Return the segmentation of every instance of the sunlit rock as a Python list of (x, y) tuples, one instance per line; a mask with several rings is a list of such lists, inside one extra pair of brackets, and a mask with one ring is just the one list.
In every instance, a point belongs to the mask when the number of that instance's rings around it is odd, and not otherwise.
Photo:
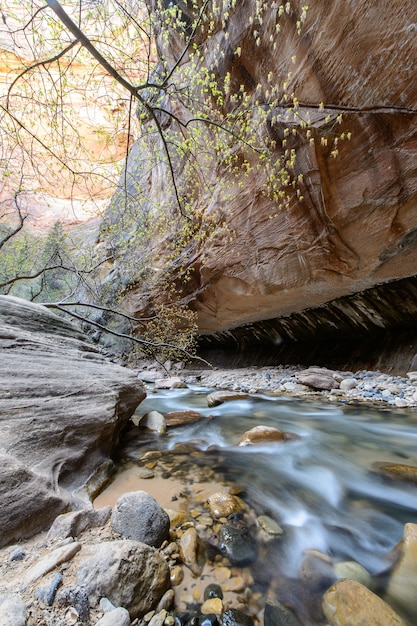
[(282, 442), (297, 438), (290, 433), (286, 433), (275, 428), (262, 425), (254, 427), (243, 434), (239, 442), (238, 446), (245, 446), (254, 445), (262, 443)]
[(389, 479), (417, 484), (417, 466), (413, 466), (405, 464), (384, 462), (376, 462), (372, 464), (372, 470)]
[(227, 401), (240, 400), (245, 399), (249, 399), (250, 395), (246, 393), (242, 392), (234, 391), (225, 391), (221, 390), (210, 393), (207, 397), (207, 403), (209, 407), (214, 407), (219, 405)]
[(362, 626), (366, 625), (379, 626), (407, 626), (406, 622), (386, 603), (381, 598), (359, 583), (354, 580), (343, 579), (333, 584), (324, 595), (323, 600), (323, 612), (331, 626)]
[(395, 565), (387, 588), (386, 598), (389, 603), (405, 612), (412, 618), (414, 623), (417, 623), (417, 608), (416, 604), (417, 590), (417, 524), (407, 523), (404, 527), (403, 539), (397, 547), (398, 555), (398, 560)]
[(166, 423), (165, 419), (163, 415), (157, 411), (151, 411), (146, 413), (143, 417), (139, 419), (138, 424), (139, 427), (145, 429), (156, 432), (159, 434), (166, 434)]
[(223, 517), (227, 517), (232, 514), (242, 512), (246, 507), (244, 501), (240, 498), (227, 492), (216, 492), (207, 498), (207, 502), (210, 512), (214, 518), (218, 519)]
[(184, 410), (182, 411), (174, 411), (166, 413), (164, 416), (166, 422), (169, 427), (179, 426), (194, 423), (206, 418), (201, 412), (190, 410)]
[(180, 557), (182, 561), (190, 570), (194, 576), (201, 576), (206, 558), (205, 549), (202, 541), (198, 535), (196, 530), (193, 526), (188, 528), (187, 528), (180, 538), (179, 543), (179, 547)]

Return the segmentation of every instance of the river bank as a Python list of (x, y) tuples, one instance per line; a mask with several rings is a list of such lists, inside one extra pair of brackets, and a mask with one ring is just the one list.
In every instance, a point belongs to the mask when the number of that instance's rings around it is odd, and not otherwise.
[(168, 381), (177, 376), (187, 384), (194, 384), (202, 386), (254, 394), (264, 393), (274, 395), (287, 395), (301, 397), (326, 399), (331, 402), (351, 403), (356, 402), (401, 408), (410, 408), (417, 407), (417, 371), (408, 372), (405, 376), (393, 375), (379, 371), (362, 370), (356, 371), (334, 370), (322, 367), (280, 366), (249, 367), (229, 369), (211, 369), (183, 368), (181, 364), (166, 364), (166, 371), (148, 362), (138, 369), (138, 377), (148, 384), (165, 377)]
[[(323, 406), (332, 405), (341, 415), (326, 412), (328, 423), (335, 423), (337, 464), (343, 467), (343, 453), (355, 468), (360, 457), (369, 467), (372, 460), (382, 458), (376, 446), (377, 432), (362, 440), (364, 452), (356, 459), (349, 430), (343, 438), (340, 424), (353, 424), (357, 421), (355, 404), (392, 411), (406, 421), (416, 405), (417, 377), (413, 371), (403, 377), (368, 371), (348, 372), (322, 368), (264, 367), (217, 370), (192, 369), (166, 363), (165, 370), (147, 362), (137, 373), (146, 386), (148, 398), (140, 404), (138, 411), (172, 409), (182, 400), (187, 408), (205, 407), (202, 411), (207, 420), (198, 422), (200, 430), (169, 430), (167, 438), (131, 427), (125, 440), (124, 456), (143, 493), (162, 492), (163, 498), (156, 500), (170, 517), (169, 535), (157, 549), (141, 546), (141, 556), (132, 553), (131, 539), (121, 536), (111, 521), (118, 501), (101, 503), (97, 509), (64, 514), (49, 532), (0, 550), (0, 621), (3, 626), (68, 626), (72, 625), (117, 626), (186, 626), (276, 626), (284, 622), (298, 626), (336, 624), (346, 609), (335, 608), (339, 616), (329, 617), (334, 606), (343, 601), (359, 616), (366, 607), (368, 619), (378, 613), (384, 625), (409, 623), (390, 612), (393, 604), (392, 581), (403, 590), (403, 571), (394, 569), (387, 580), (375, 574), (381, 570), (375, 566), (372, 576), (356, 559), (344, 558), (317, 542), (317, 521), (308, 513), (304, 528), (274, 511), (269, 495), (254, 507), (244, 489), (257, 490), (254, 479), (245, 477), (250, 456), (242, 456), (242, 468), (231, 483), (222, 475), (227, 448), (210, 445), (219, 438), (220, 423), (228, 424), (228, 400), (214, 410), (206, 407), (211, 388), (237, 393), (239, 415), (256, 407), (258, 420), (273, 420), (272, 413), (288, 397), (313, 400), (305, 422), (285, 416), (286, 428), (296, 435), (287, 440), (285, 458), (295, 458), (288, 475), (291, 485), (285, 497), (285, 475), (271, 479), (273, 471), (285, 469), (284, 456), (277, 454), (277, 468), (272, 471), (270, 455), (266, 455), (267, 465), (261, 470), (262, 458), (255, 454), (257, 478), (263, 470), (266, 483), (261, 490), (265, 495), (268, 483), (280, 486), (278, 502), (300, 496), (317, 519), (328, 514), (334, 523), (334, 510), (345, 510), (337, 524), (346, 524), (351, 536), (369, 542), (368, 527), (361, 527), (362, 512), (367, 510), (365, 491), (351, 507), (345, 500), (346, 488), (332, 489), (341, 479), (314, 453), (320, 432), (327, 430), (326, 422), (313, 423)], [(123, 568), (127, 559), (142, 581), (147, 604), (136, 614), (124, 594), (130, 580)], [(141, 557), (168, 572), (171, 586), (155, 603), (152, 593), (155, 577), (141, 570)], [(288, 542), (299, 532), (306, 540), (297, 574), (289, 573)], [(408, 553), (412, 554), (417, 537), (414, 515), (407, 515), (404, 531)], [(238, 564), (241, 552), (253, 549), (253, 537), (262, 560), (259, 565)], [(240, 525), (230, 530), (229, 508), (232, 504), (234, 513), (245, 523), (243, 544)], [(415, 571), (406, 564), (409, 596), (413, 598)], [(387, 533), (380, 533), (389, 564), (402, 555), (389, 558), (395, 542), (385, 545)], [(206, 550), (221, 536), (220, 552), (208, 558)], [(318, 471), (320, 488), (306, 478)], [(245, 454), (246, 447), (231, 449), (231, 455)], [(231, 552), (238, 531), (237, 557)], [(214, 426), (216, 439), (209, 438), (209, 424)], [(307, 463), (306, 453), (313, 452), (311, 468)], [(269, 408), (262, 410), (263, 397), (269, 399)], [(359, 524), (359, 531), (352, 532), (352, 519)], [(404, 489), (412, 498), (413, 483)], [(197, 405), (181, 399), (193, 396)], [(400, 540), (400, 522), (394, 528)], [(218, 512), (219, 499), (226, 508)], [(207, 444), (199, 448), (201, 436)], [(291, 410), (298, 412), (298, 400)], [(387, 423), (383, 413), (377, 419)], [(327, 607), (325, 621), (321, 607)], [(401, 449), (402, 462), (407, 449)], [(88, 598), (83, 590), (89, 587)]]

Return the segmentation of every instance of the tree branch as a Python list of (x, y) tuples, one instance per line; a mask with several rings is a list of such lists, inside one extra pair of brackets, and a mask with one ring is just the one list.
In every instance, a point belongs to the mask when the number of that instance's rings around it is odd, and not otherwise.
[[(23, 215), (20, 207), (17, 201), (17, 197), (19, 192), (15, 192), (14, 197), (14, 202), (17, 209), (18, 214), (19, 218), (19, 223), (13, 230), (3, 237), (3, 238), (0, 242), (0, 249), (13, 237), (23, 228), (24, 222), (27, 218), (27, 214)], [(5, 286), (7, 283), (4, 285), (0, 285), (0, 287)]]
[(169, 348), (181, 353), (191, 360), (197, 360), (204, 363), (209, 366), (212, 366), (209, 362), (202, 358), (192, 354), (183, 348), (169, 343), (159, 343), (137, 338), (130, 335), (112, 330), (97, 322), (91, 320), (72, 311), (69, 311), (59, 304), (55, 303), (47, 303), (42, 306), (49, 308), (54, 308), (68, 314), (74, 318), (98, 328), (107, 333), (133, 342), (146, 347), (156, 349)]
[(47, 64), (52, 63), (58, 60), (68, 52), (78, 43), (79, 43), (78, 39), (74, 39), (68, 46), (58, 53), (53, 57), (38, 62), (26, 68), (15, 78), (9, 87), (7, 93), (6, 104), (6, 108), (10, 107), (9, 106), (9, 101), (11, 92), (14, 86), (25, 74), (39, 66), (44, 66)]

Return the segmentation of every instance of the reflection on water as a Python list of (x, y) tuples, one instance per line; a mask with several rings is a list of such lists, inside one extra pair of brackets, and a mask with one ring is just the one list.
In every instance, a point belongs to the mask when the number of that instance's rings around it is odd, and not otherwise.
[[(286, 575), (296, 575), (305, 549), (316, 549), (330, 555), (333, 560), (355, 560), (374, 574), (384, 571), (389, 564), (387, 554), (401, 540), (404, 522), (417, 523), (417, 485), (400, 482), (389, 482), (371, 469), (374, 462), (384, 461), (417, 465), (417, 414), (411, 411), (367, 408), (363, 406), (340, 405), (280, 397), (255, 396), (249, 400), (228, 402), (216, 408), (207, 408), (206, 396), (212, 390), (194, 388), (149, 393), (148, 398), (139, 406), (141, 415), (152, 409), (162, 412), (189, 409), (198, 410), (213, 419), (169, 430), (167, 435), (158, 438), (158, 449), (172, 450), (178, 444), (193, 441), (203, 453), (203, 461), (209, 466), (220, 463), (226, 477), (244, 486), (247, 500), (258, 514), (267, 514), (277, 520), (284, 529), (285, 540), (280, 549), (279, 559), (284, 561)], [(261, 424), (298, 434), (299, 438), (295, 441), (237, 448), (237, 444), (244, 431)], [(155, 437), (148, 445), (155, 448)], [(276, 569), (278, 564), (274, 562), (269, 565)], [(270, 559), (279, 558), (271, 553)]]

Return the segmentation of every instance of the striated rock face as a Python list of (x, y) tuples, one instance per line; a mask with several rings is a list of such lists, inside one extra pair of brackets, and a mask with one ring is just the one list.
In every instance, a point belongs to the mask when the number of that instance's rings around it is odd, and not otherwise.
[[(227, 225), (199, 246), (186, 250), (194, 278), (183, 287), (198, 315), (199, 333), (209, 336), (260, 321), (285, 319), (284, 330), (293, 340), (313, 323), (313, 332), (321, 332), (314, 324), (314, 314), (300, 330), (290, 316), (330, 303), (338, 303), (343, 324), (354, 327), (368, 304), (359, 302), (357, 307), (344, 307), (344, 297), (417, 274), (417, 85), (414, 79), (417, 57), (415, 0), (405, 0), (399, 7), (387, 0), (342, 1), (305, 3), (292, 0), (290, 10), (278, 19), (279, 3), (265, 3), (259, 14), (259, 2), (247, 0), (232, 4), (210, 36), (200, 35), (199, 44), (220, 82), (229, 71), (233, 90), (243, 83), (250, 98), (267, 104), (272, 85), (281, 93), (295, 93), (299, 103), (299, 113), (290, 117), (284, 125), (285, 109), (284, 102), (272, 112), (279, 120), (264, 129), (279, 139), (288, 123), (294, 131), (291, 141), (297, 155), (293, 172), (302, 201), (292, 192), (287, 208), (278, 208), (276, 201), (262, 190), (266, 180), (258, 167), (237, 179), (218, 168), (218, 178), (199, 187), (193, 207), (209, 215), (218, 210)], [(390, 309), (396, 306), (395, 298), (386, 302), (376, 321), (372, 311), (365, 319), (365, 327), (390, 326)], [(172, 66), (182, 47), (172, 34), (170, 47), (160, 39), (159, 48)], [(161, 198), (160, 176), (169, 176), (162, 166), (148, 177), (151, 197)], [(134, 148), (128, 168), (131, 177), (144, 180), (137, 156), (142, 148), (140, 143)], [(133, 290), (127, 298), (132, 311), (142, 309), (141, 292)], [(185, 120), (191, 114), (177, 101), (165, 105)], [(310, 119), (314, 144), (307, 141), (302, 131), (302, 120)], [(299, 35), (296, 23), (302, 4), (310, 4)], [(332, 157), (337, 135), (351, 138), (339, 142), (337, 158)], [(221, 190), (228, 189), (227, 201)], [(326, 319), (326, 308), (319, 311)], [(275, 149), (279, 159), (281, 147)], [(185, 54), (182, 67), (188, 62)]]
[(88, 499), (84, 502), (76, 495), (104, 463), (109, 463), (121, 430), (145, 395), (142, 384), (133, 373), (106, 361), (88, 341), (85, 335), (44, 307), (9, 296), (0, 296), (0, 455), (1, 459), (0, 506), (0, 546), (46, 527), (58, 514), (70, 508), (88, 506)]

